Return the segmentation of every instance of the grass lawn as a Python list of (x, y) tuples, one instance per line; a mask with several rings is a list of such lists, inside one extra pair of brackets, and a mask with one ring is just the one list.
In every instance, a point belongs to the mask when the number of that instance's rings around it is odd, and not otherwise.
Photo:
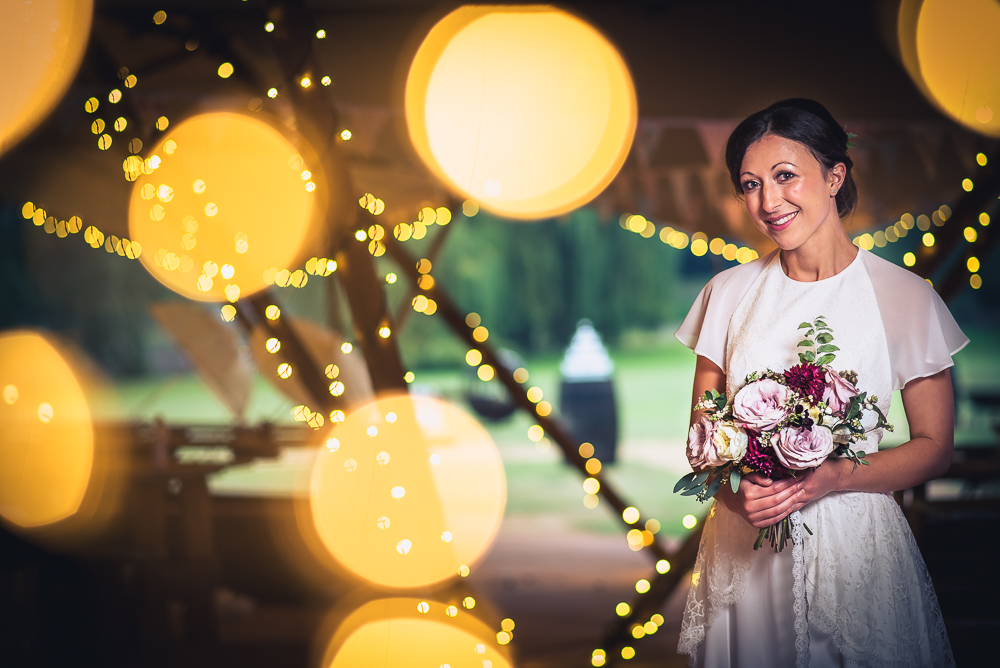
[[(667, 536), (679, 537), (686, 532), (680, 521), (685, 514), (702, 515), (708, 508), (691, 498), (672, 494), (673, 482), (688, 470), (684, 453), (694, 356), (677, 342), (656, 339), (647, 346), (612, 352), (620, 432), (619, 461), (604, 472), (626, 499), (641, 510), (644, 516), (659, 519)], [(591, 511), (582, 505), (583, 494), (579, 473), (563, 464), (558, 449), (531, 443), (526, 436), (531, 418), (519, 412), (505, 421), (486, 424), (505, 462), (508, 485), (507, 516), (509, 522), (550, 526), (554, 515), (561, 530), (618, 533), (621, 525), (604, 504)], [(224, 423), (230, 419), (225, 409), (194, 373), (118, 384), (116, 408), (106, 411), (131, 420), (148, 420), (160, 415), (171, 424)], [(965, 398), (971, 390), (1000, 389), (1000, 356), (995, 353), (1000, 336), (990, 331), (970, 331), (973, 342), (956, 359), (960, 396), (957, 429), (959, 447), (993, 443), (989, 416), (975, 411)], [(272, 495), (302, 492), (301, 474), (312, 460), (309, 452), (290, 452), (277, 462), (261, 462), (228, 470), (215, 478), (213, 488), (219, 493)], [(464, 394), (478, 382), (468, 369), (417, 370), (414, 389), (432, 392), (465, 405)], [(293, 402), (279, 394), (264, 378), (256, 378), (245, 421), (291, 422), (289, 411)], [(548, 400), (558, 407), (559, 357), (551, 356), (528, 359), (529, 385), (539, 386)], [(887, 446), (898, 445), (908, 438), (904, 412), (897, 392), (889, 418), (898, 428), (882, 442)]]

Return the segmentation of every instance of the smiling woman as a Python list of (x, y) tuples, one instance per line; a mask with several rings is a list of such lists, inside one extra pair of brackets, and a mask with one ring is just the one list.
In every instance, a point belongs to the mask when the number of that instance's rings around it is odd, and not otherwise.
[[(839, 219), (851, 213), (857, 201), (848, 151), (848, 135), (821, 104), (808, 100), (786, 100), (750, 116), (733, 131), (725, 153), (731, 177), (757, 227), (779, 246), (774, 253), (715, 275), (699, 296), (676, 336), (698, 354), (694, 383), (694, 399), (713, 391), (731, 396), (759, 369), (792, 370), (799, 361), (796, 354), (819, 317), (837, 331), (836, 370), (831, 360), (819, 366), (820, 373), (856, 372), (860, 390), (886, 414), (894, 391), (900, 389), (912, 439), (895, 449), (878, 451), (883, 429), (867, 424), (861, 448), (868, 464), (853, 469), (849, 460), (833, 456), (805, 473), (783, 475), (756, 464), (745, 465), (736, 491), (722, 485), (704, 528), (681, 631), (678, 652), (692, 655), (693, 665), (723, 668), (735, 665), (802, 666), (953, 666), (954, 661), (932, 584), (909, 527), (888, 492), (914, 486), (941, 475), (951, 461), (954, 437), (953, 396), (948, 366), (968, 341), (937, 294), (919, 277), (851, 244)], [(773, 553), (751, 547), (759, 529), (774, 526), (789, 519), (793, 549)], [(774, 444), (796, 435), (782, 431), (771, 440), (749, 426), (744, 437), (767, 456), (775, 456)], [(693, 467), (701, 468), (701, 436), (696, 424), (690, 431), (688, 454)]]

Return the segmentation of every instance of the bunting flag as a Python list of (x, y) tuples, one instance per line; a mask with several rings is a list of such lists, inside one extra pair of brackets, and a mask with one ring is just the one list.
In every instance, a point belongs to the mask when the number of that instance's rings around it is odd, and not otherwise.
[(177, 343), (189, 359), (207, 386), (231, 412), (237, 422), (242, 420), (251, 393), (253, 369), (246, 346), (236, 333), (236, 328), (223, 322), (216, 312), (209, 311), (202, 305), (185, 302), (166, 302), (151, 305), (150, 310), (157, 322)]
[(723, 168), (725, 161), (725, 148), (730, 135), (737, 124), (732, 121), (695, 121), (695, 128), (703, 145), (705, 153), (708, 157), (710, 165), (715, 168)]

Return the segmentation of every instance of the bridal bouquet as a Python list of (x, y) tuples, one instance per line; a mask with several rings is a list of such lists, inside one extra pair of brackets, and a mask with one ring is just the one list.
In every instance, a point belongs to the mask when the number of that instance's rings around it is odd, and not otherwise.
[[(839, 348), (834, 345), (832, 330), (821, 315), (811, 323), (803, 322), (798, 329), (806, 330), (800, 343), (799, 364), (781, 373), (769, 370), (748, 374), (744, 384), (731, 399), (711, 389), (694, 407), (705, 415), (690, 428), (686, 455), (695, 471), (679, 479), (673, 491), (696, 496), (703, 501), (713, 496), (727, 482), (735, 493), (743, 474), (755, 472), (774, 480), (801, 475), (807, 469), (818, 467), (831, 455), (851, 459), (855, 467), (868, 464), (864, 453), (851, 447), (867, 437), (862, 421), (868, 411), (874, 411), (877, 417), (875, 428), (893, 429), (877, 405), (878, 398), (857, 390), (858, 377), (854, 371), (837, 372), (830, 367)], [(753, 546), (756, 551), (766, 538), (776, 551), (783, 549), (791, 534), (791, 521), (786, 517), (774, 525), (761, 529)]]

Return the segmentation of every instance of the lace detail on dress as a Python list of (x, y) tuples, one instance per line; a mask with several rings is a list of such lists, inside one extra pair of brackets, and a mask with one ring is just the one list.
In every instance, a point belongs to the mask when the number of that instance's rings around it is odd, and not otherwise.
[(807, 506), (801, 512), (803, 520), (821, 540), (806, 540), (803, 545), (804, 575), (809, 625), (830, 637), (846, 660), (875, 668), (939, 667), (955, 665), (950, 645), (931, 580), (912, 534), (896, 502), (889, 494), (858, 493), (835, 493)]
[(806, 590), (804, 556), (804, 532), (802, 526), (803, 522), (801, 513), (797, 511), (790, 515), (793, 558), (792, 576), (793, 580), (793, 608), (795, 619), (795, 634), (796, 668), (808, 668), (810, 660), (809, 641), (809, 633), (807, 613), (808, 609)]

